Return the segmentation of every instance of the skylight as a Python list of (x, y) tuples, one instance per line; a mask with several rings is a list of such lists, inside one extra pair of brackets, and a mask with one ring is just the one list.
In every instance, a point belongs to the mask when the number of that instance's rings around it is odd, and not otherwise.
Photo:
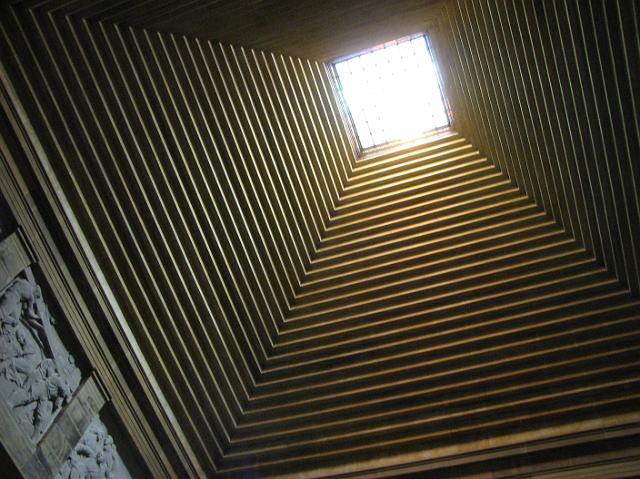
[(448, 126), (449, 120), (437, 71), (427, 36), (422, 35), (389, 43), (352, 57), (338, 61), (333, 64), (337, 82), (361, 148), (366, 149), (394, 142), (417, 138), (429, 131)]

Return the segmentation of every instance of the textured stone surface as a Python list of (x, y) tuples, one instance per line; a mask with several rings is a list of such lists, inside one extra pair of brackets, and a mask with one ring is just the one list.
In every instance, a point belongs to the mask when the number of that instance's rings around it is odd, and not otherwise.
[(116, 449), (114, 443), (105, 426), (98, 417), (94, 417), (82, 437), (65, 462), (55, 479), (78, 479), (82, 478), (103, 479), (130, 479), (130, 476)]
[(23, 239), (17, 231), (10, 235), (0, 242), (0, 291), (4, 291), (19, 274), (33, 262), (33, 259), (25, 246)]
[(15, 417), (25, 433), (35, 442), (42, 436), (60, 410), (71, 398), (80, 383), (81, 375), (73, 357), (62, 342), (55, 328), (55, 320), (50, 314), (42, 296), (41, 289), (36, 283), (29, 269), (12, 280), (0, 293), (0, 396), (12, 409)]

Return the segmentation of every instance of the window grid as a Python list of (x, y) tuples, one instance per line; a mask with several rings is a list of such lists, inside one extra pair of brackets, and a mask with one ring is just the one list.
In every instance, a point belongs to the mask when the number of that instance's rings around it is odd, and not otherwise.
[(395, 142), (417, 138), (431, 131), (449, 126), (449, 120), (439, 76), (428, 38), (425, 34), (394, 41), (333, 63), (333, 69), (338, 91), (341, 96), (361, 150), (369, 149)]

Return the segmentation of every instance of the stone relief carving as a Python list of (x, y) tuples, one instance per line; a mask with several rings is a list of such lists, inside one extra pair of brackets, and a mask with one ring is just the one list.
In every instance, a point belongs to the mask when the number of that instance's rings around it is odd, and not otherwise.
[(85, 432), (57, 475), (55, 479), (132, 479), (117, 452), (114, 443), (105, 426), (98, 417), (94, 417)]
[(50, 314), (42, 296), (41, 289), (36, 283), (30, 270), (26, 270), (0, 290), (0, 395), (13, 410), (17, 420), (27, 435), (36, 441), (41, 437), (62, 407), (68, 402), (80, 383), (81, 375), (73, 357), (65, 347), (55, 329), (55, 320)]

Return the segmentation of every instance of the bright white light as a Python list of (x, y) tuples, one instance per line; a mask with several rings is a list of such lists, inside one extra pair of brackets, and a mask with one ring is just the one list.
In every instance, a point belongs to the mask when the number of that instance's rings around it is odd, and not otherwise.
[(334, 64), (342, 94), (350, 114), (362, 148), (364, 149), (394, 141), (411, 139), (436, 128), (448, 126), (449, 122), (434, 62), (425, 35), (411, 39), (397, 42), (358, 56), (341, 61)]

